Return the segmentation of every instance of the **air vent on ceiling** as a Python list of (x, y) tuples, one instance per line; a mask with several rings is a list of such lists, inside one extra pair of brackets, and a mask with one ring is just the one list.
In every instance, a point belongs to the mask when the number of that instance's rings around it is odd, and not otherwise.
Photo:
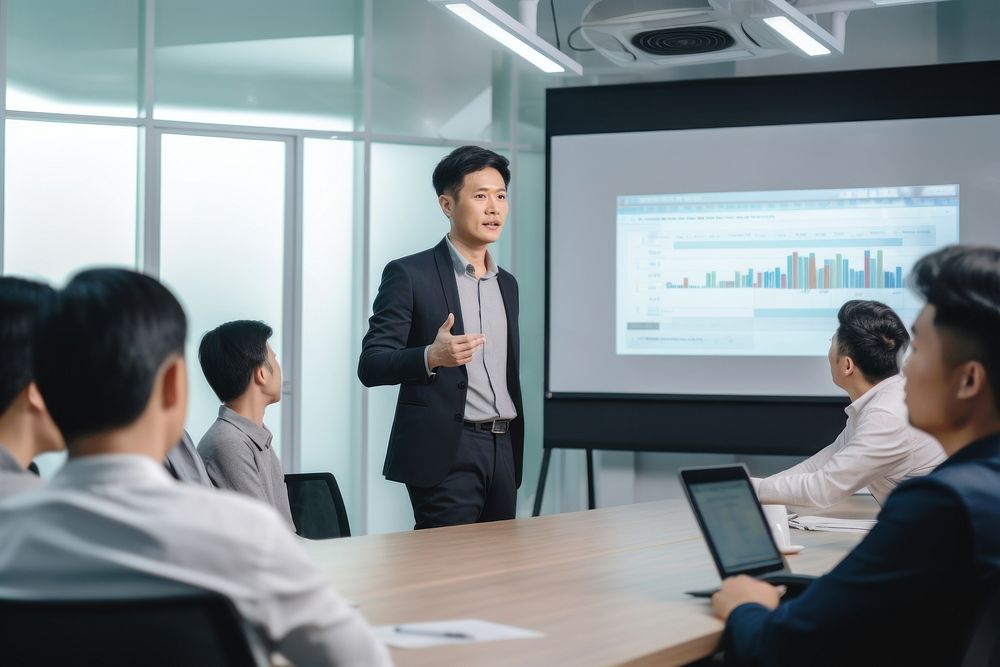
[(635, 34), (631, 40), (632, 45), (643, 52), (657, 56), (691, 55), (718, 51), (731, 47), (735, 43), (733, 37), (727, 32), (719, 28), (707, 26), (685, 26), (681, 27), (651, 30)]

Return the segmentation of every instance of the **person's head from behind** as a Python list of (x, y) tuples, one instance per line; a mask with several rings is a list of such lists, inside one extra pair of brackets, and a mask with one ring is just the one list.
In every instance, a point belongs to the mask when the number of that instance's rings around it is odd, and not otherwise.
[(937, 437), (950, 455), (975, 438), (1000, 429), (1000, 249), (990, 247), (950, 246), (926, 256), (915, 264), (910, 280), (911, 287), (927, 301), (913, 325), (913, 343), (903, 371), (907, 381), (906, 400), (911, 424)]
[(862, 391), (898, 373), (898, 360), (900, 353), (908, 345), (910, 337), (900, 317), (888, 306), (880, 302), (867, 300), (852, 300), (843, 304), (838, 313), (838, 327), (832, 339), (828, 356), (833, 382), (844, 389)]
[(181, 437), (187, 407), (187, 377), (183, 354), (187, 325), (184, 311), (172, 293), (155, 279), (127, 269), (91, 269), (77, 274), (56, 296), (38, 328), (34, 353), (37, 381), (54, 420), (66, 438), (70, 456), (116, 452), (146, 454), (160, 461)]
[(41, 317), (55, 295), (55, 290), (48, 285), (14, 277), (0, 277), (0, 430), (5, 431), (0, 443), (14, 450), (22, 457), (32, 458), (43, 452), (61, 450), (64, 446), (64, 439), (49, 414), (45, 400), (37, 385), (32, 361), (35, 330)]
[(451, 239), (471, 246), (482, 246), (498, 240), (508, 214), (507, 189), (510, 181), (509, 160), (492, 151), (476, 146), (463, 146), (456, 149), (440, 161), (433, 173), (432, 181), (442, 210), (451, 222)]
[(220, 401), (227, 404), (245, 397), (260, 401), (264, 406), (280, 401), (282, 379), (281, 370), (274, 352), (268, 342), (273, 333), (271, 327), (261, 321), (237, 320), (223, 324), (205, 334), (199, 346), (199, 360), (206, 379)]

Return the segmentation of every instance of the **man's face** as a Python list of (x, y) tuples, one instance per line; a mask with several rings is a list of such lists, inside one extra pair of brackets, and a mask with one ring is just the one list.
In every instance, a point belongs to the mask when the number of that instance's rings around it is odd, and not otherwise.
[(503, 178), (497, 170), (492, 167), (466, 174), (461, 188), (456, 195), (444, 194), (438, 199), (442, 209), (451, 220), (451, 230), (453, 238), (468, 245), (479, 246), (496, 242), (499, 238), (508, 213), (507, 194)]
[(958, 376), (951, 364), (947, 363), (942, 339), (934, 323), (935, 307), (927, 304), (919, 314), (913, 326), (909, 355), (902, 370), (906, 380), (906, 401), (910, 423), (915, 427), (937, 437), (951, 428), (956, 416), (954, 410), (958, 408), (956, 399)]
[[(272, 403), (280, 401), (282, 386), (282, 372), (275, 353), (269, 344), (267, 344), (267, 363), (263, 366), (263, 370), (265, 378), (265, 383), (263, 387), (263, 393), (270, 398)], [(270, 371), (267, 367), (270, 366)]]

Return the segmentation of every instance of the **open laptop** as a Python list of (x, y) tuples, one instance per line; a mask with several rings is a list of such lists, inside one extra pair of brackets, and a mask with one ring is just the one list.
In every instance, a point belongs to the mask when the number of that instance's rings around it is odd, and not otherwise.
[[(793, 597), (802, 591), (814, 577), (791, 573), (773, 538), (746, 469), (742, 464), (710, 467), (690, 468), (680, 470), (681, 483), (722, 579), (739, 574), (746, 574), (775, 585), (787, 586), (786, 599)], [(709, 597), (718, 589), (687, 592), (695, 597)]]

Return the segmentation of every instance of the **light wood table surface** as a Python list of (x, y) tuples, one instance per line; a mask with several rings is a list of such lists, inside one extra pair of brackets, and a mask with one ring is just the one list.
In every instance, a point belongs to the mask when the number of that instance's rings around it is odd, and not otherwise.
[[(687, 597), (683, 591), (716, 585), (719, 578), (686, 501), (679, 499), (510, 521), (306, 543), (311, 555), (325, 568), (338, 591), (360, 604), (360, 610), (373, 625), (474, 618), (540, 631), (544, 638), (392, 651), (398, 665), (679, 665), (711, 654), (721, 637), (722, 624), (711, 615), (708, 601)], [(820, 533), (793, 531), (793, 541), (808, 548), (787, 559), (795, 572), (821, 574), (832, 568), (863, 536), (859, 533)], [(878, 506), (868, 497), (855, 497), (825, 514), (854, 518), (874, 516)]]

